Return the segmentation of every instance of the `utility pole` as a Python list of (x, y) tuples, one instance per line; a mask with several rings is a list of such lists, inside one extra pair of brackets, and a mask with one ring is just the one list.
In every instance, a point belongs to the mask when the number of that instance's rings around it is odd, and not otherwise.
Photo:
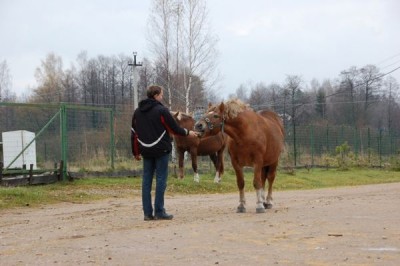
[(134, 109), (135, 111), (137, 107), (138, 109), (138, 82), (139, 76), (136, 67), (141, 66), (142, 66), (142, 63), (136, 61), (137, 52), (133, 52), (133, 56), (134, 58), (133, 63), (128, 63), (129, 66), (132, 66), (133, 78), (133, 87)]

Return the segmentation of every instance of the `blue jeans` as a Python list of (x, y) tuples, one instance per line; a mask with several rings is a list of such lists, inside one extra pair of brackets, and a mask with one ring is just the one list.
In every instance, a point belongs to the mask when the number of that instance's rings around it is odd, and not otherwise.
[(149, 216), (153, 215), (152, 199), (151, 196), (152, 184), (154, 173), (156, 174), (156, 185), (155, 194), (154, 211), (155, 215), (160, 215), (165, 213), (164, 204), (164, 196), (167, 185), (168, 169), (169, 153), (160, 157), (154, 158), (143, 158), (143, 166), (142, 189), (142, 197), (143, 211), (145, 216)]

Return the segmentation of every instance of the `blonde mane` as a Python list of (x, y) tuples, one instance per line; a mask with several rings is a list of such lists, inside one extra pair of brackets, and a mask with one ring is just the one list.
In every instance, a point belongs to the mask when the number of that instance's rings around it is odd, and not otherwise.
[[(227, 119), (232, 119), (236, 118), (238, 114), (244, 111), (248, 110), (252, 110), (252, 108), (247, 104), (238, 99), (231, 99), (225, 102), (224, 103), (224, 117)], [(217, 104), (212, 106), (207, 110), (212, 111), (213, 111), (219, 108), (220, 104)]]

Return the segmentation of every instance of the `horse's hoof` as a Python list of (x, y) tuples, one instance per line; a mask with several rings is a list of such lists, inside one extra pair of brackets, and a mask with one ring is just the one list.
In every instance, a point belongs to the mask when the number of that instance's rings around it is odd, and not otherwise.
[(246, 208), (242, 206), (238, 207), (237, 208), (237, 213), (246, 213)]
[(265, 209), (271, 209), (273, 205), (270, 203), (263, 203)]
[(265, 208), (256, 208), (256, 213), (265, 213), (265, 211), (266, 213)]

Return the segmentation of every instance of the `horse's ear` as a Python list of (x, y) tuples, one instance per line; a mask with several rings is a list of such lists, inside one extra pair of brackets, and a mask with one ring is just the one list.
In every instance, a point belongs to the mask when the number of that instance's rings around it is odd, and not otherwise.
[(173, 117), (176, 119), (178, 119), (179, 111), (177, 112), (173, 112)]
[(223, 113), (225, 108), (225, 106), (223, 102), (222, 101), (219, 107), (220, 112)]
[(209, 108), (213, 105), (212, 104), (210, 101), (208, 104), (208, 108)]
[(179, 121), (181, 121), (182, 117), (182, 114), (179, 110), (176, 115), (176, 119)]

